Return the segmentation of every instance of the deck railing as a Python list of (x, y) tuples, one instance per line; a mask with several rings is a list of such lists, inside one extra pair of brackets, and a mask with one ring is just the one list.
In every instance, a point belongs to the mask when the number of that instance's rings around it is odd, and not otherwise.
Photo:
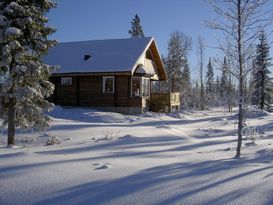
[(174, 93), (151, 93), (150, 100), (150, 107), (152, 111), (159, 112), (172, 112), (172, 111), (180, 109), (180, 93), (176, 92)]

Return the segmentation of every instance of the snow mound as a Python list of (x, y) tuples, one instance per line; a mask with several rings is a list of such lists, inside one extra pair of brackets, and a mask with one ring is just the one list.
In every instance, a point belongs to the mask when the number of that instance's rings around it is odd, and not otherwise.
[(179, 110), (174, 112), (169, 113), (169, 117), (170, 116), (174, 118), (181, 119), (188, 119), (191, 114), (192, 116), (193, 112), (189, 110)]
[(165, 113), (161, 113), (151, 112), (146, 112), (141, 114), (140, 114), (137, 116), (144, 117), (160, 117), (166, 115)]
[(5, 146), (8, 148), (15, 149), (20, 148), (20, 146), (10, 144), (10, 145)]
[(134, 116), (123, 115), (123, 114), (111, 112), (99, 111), (94, 109), (88, 108), (82, 108), (67, 106), (68, 107), (55, 106), (54, 110), (48, 114), (54, 118), (61, 119), (70, 120), (89, 123), (125, 123), (132, 122), (134, 117)]
[(253, 118), (258, 118), (267, 116), (271, 113), (268, 112), (257, 108), (252, 107), (248, 109), (247, 109), (245, 113), (245, 117), (250, 119)]
[[(267, 116), (271, 114), (270, 113), (266, 111), (256, 108), (252, 107), (246, 109), (244, 115), (245, 113), (245, 118), (249, 119), (262, 118)], [(230, 117), (231, 120), (235, 120), (236, 119), (237, 121), (238, 117), (238, 113)]]

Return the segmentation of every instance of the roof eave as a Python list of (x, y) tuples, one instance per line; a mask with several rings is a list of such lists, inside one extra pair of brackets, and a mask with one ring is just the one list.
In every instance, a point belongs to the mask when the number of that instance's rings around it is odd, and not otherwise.
[(117, 72), (76, 72), (60, 73), (52, 73), (51, 75), (52, 77), (65, 76), (94, 76), (111, 75), (125, 75), (130, 76), (131, 74), (131, 72), (129, 71), (121, 71)]

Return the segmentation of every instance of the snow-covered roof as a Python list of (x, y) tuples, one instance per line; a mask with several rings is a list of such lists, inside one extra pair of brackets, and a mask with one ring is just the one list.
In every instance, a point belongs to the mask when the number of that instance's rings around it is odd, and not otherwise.
[(131, 72), (135, 69), (136, 63), (145, 50), (146, 51), (155, 38), (151, 37), (145, 37), (143, 38), (115, 39), (105, 40), (98, 40), (86, 41), (72, 42), (58, 43), (56, 47), (50, 49), (48, 54), (45, 58), (45, 62), (51, 65), (58, 65), (61, 67), (54, 74), (72, 73), (117, 72)]

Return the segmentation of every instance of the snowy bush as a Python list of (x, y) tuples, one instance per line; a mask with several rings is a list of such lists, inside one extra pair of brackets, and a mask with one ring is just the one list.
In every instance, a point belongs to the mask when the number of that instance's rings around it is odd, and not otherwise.
[[(250, 119), (261, 118), (265, 117), (269, 115), (269, 112), (256, 108), (252, 106), (250, 107), (249, 107), (245, 109), (244, 110), (244, 118), (246, 119)], [(233, 120), (231, 119), (237, 120), (238, 118), (238, 113), (234, 115), (229, 118), (229, 119)]]
[(61, 142), (59, 138), (53, 134), (47, 133), (49, 134), (44, 134), (47, 135), (48, 138), (45, 144), (45, 146), (49, 146), (54, 145), (62, 143)]
[(120, 131), (116, 131), (118, 132), (111, 130), (104, 130), (104, 135), (105, 137), (101, 140), (110, 140), (117, 139), (119, 134), (120, 134)]
[(255, 142), (259, 139), (263, 138), (265, 135), (265, 130), (263, 126), (259, 126), (249, 127), (246, 125), (243, 129), (242, 133), (243, 135), (244, 137), (245, 135), (245, 140), (249, 140), (252, 144), (256, 144)]

